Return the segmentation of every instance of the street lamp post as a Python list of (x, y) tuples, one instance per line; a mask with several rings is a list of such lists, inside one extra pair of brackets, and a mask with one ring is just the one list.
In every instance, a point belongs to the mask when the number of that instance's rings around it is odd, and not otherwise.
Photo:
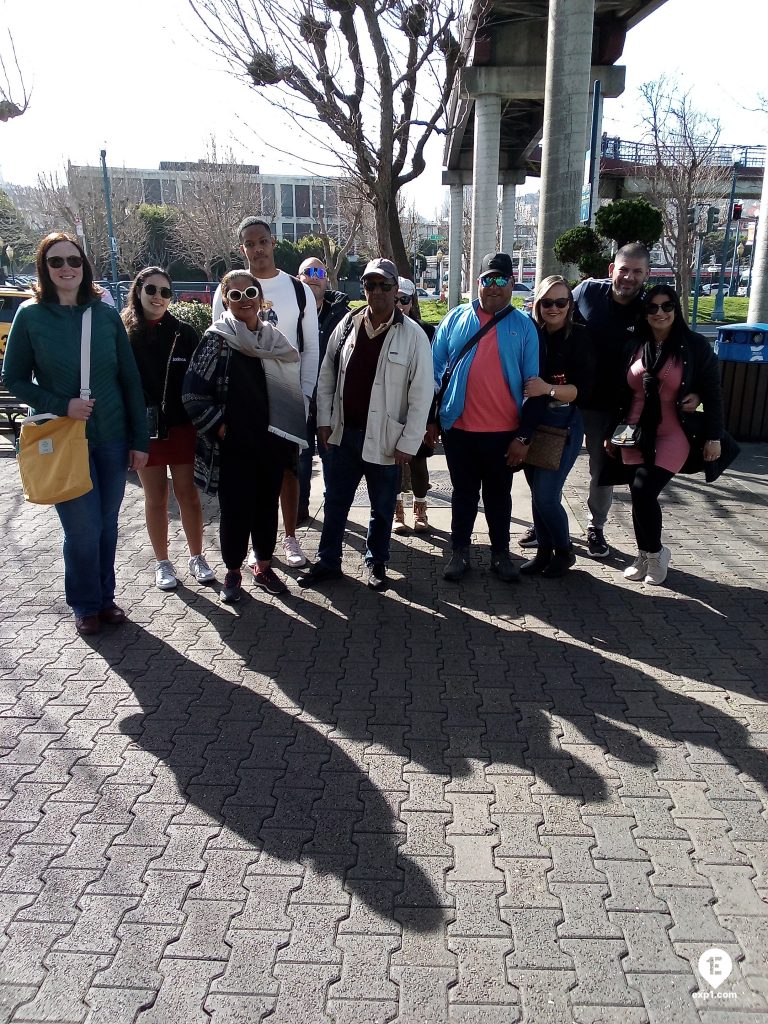
[(443, 250), (439, 248), (435, 254), (435, 256), (437, 263), (437, 276), (434, 294), (439, 295), (441, 291), (442, 281), (442, 267), (444, 256)]
[(110, 184), (106, 161), (106, 149), (101, 149), (100, 154), (103, 177), (105, 202), (109, 240), (114, 298), (118, 309), (122, 306), (120, 291), (118, 284), (119, 278), (117, 258), (117, 243), (114, 233)]
[(741, 166), (740, 161), (741, 151), (734, 149), (732, 153), (733, 165), (733, 174), (728, 209), (727, 208), (725, 231), (720, 263), (720, 271), (717, 292), (712, 314), (712, 321), (724, 321), (724, 293), (725, 271), (730, 233), (730, 228), (738, 174)]

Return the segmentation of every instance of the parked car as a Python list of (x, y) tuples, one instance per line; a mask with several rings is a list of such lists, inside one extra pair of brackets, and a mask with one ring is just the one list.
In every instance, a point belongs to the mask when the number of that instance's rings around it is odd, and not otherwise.
[(10, 327), (16, 312), (23, 303), (34, 297), (33, 291), (25, 286), (16, 286), (7, 284), (0, 286), (0, 362), (4, 355), (7, 338), (10, 331)]
[(421, 298), (427, 298), (431, 295), (426, 289), (416, 287), (416, 295)]
[(532, 290), (529, 286), (522, 282), (516, 282), (513, 286), (513, 294), (532, 294)]

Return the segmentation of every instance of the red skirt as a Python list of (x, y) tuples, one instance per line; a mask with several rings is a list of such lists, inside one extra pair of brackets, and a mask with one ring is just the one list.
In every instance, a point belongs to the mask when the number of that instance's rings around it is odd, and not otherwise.
[(181, 465), (193, 464), (194, 458), (196, 435), (195, 427), (191, 423), (169, 428), (167, 439), (150, 440), (148, 467), (156, 466)]

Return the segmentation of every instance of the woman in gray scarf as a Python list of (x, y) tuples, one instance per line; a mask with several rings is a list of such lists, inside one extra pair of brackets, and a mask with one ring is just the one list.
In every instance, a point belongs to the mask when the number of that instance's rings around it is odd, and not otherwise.
[(196, 483), (207, 493), (218, 493), (220, 509), (220, 547), (227, 570), (220, 600), (230, 604), (241, 599), (242, 564), (251, 542), (258, 559), (253, 571), (255, 585), (273, 595), (287, 590), (270, 565), (277, 537), (279, 497), (284, 468), (290, 463), (296, 444), (306, 445), (304, 402), (301, 390), (299, 354), (280, 331), (260, 318), (263, 297), (258, 280), (246, 271), (236, 270), (226, 274), (221, 283), (224, 313), (206, 332), (191, 361), (183, 386), (183, 403), (198, 432), (195, 466)]

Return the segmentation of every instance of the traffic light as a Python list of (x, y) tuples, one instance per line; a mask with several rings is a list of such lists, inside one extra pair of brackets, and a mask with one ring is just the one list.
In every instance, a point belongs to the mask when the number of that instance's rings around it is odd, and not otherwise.
[(720, 216), (720, 211), (718, 207), (714, 206), (709, 206), (707, 213), (706, 233), (708, 234), (717, 230)]
[(687, 223), (688, 231), (694, 231), (696, 227), (698, 212), (696, 207), (692, 207), (687, 210)]
[(732, 219), (735, 221), (741, 219), (742, 213), (742, 203), (734, 203), (733, 206)]

